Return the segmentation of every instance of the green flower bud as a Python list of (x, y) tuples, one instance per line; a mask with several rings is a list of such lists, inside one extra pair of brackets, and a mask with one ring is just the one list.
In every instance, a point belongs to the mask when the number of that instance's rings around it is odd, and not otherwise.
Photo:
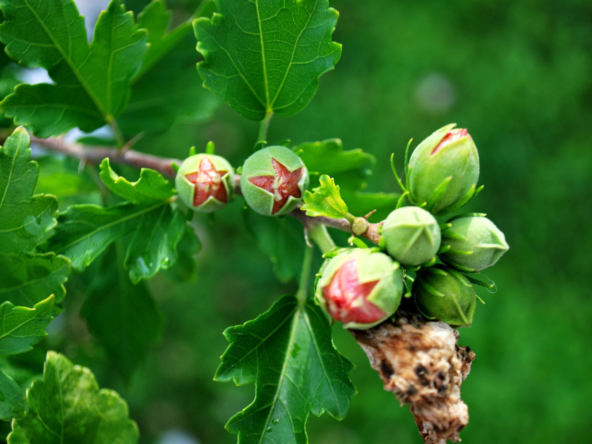
[(456, 327), (467, 327), (471, 325), (476, 305), (476, 294), (472, 285), (466, 277), (457, 271), (440, 265), (422, 269), (418, 274), (413, 285), (413, 294), (418, 308), (423, 315), (431, 319), (435, 318)]
[(242, 193), (248, 205), (255, 211), (264, 215), (279, 216), (290, 212), (301, 202), (305, 190), (308, 185), (308, 172), (302, 160), (288, 148), (281, 146), (271, 146), (257, 151), (246, 160), (242, 170), (241, 183)]
[(175, 184), (179, 195), (185, 205), (195, 211), (207, 213), (216, 211), (224, 207), (231, 199), (233, 195), (234, 170), (227, 160), (220, 156), (209, 154), (199, 154), (188, 157), (182, 164), (177, 172)]
[(384, 321), (393, 315), (400, 304), (403, 292), (403, 285), (402, 276), (399, 265), (385, 254), (368, 249), (352, 249), (341, 253), (331, 259), (322, 270), (322, 274), (316, 285), (316, 298), (332, 318), (343, 323), (345, 328), (354, 329), (366, 329), (374, 326)]
[(426, 203), (426, 208), (434, 214), (439, 215), (455, 210), (466, 203), (474, 195), (479, 175), (479, 158), (477, 149), (472, 138), (466, 129), (453, 129), (456, 124), (451, 124), (436, 131), (422, 142), (414, 151), (409, 162), (409, 191), (417, 206)]
[(418, 207), (403, 207), (390, 213), (383, 226), (382, 233), (387, 251), (397, 261), (406, 266), (416, 266), (427, 262), (434, 257), (440, 248), (441, 238), (440, 228), (435, 218), (428, 212)]
[(440, 257), (448, 264), (465, 271), (479, 271), (494, 265), (509, 248), (504, 235), (491, 220), (483, 216), (475, 215), (456, 218), (449, 222), (450, 227), (442, 232), (443, 245), (446, 250)]

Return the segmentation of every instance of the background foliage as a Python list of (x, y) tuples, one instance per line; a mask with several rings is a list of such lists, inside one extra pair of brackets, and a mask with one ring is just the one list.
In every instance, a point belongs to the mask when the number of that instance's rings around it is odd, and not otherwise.
[[(580, 1), (553, 2), (549, 0), (424, 2), (331, 0), (341, 16), (333, 39), (344, 46), (337, 69), (323, 77), (315, 100), (295, 118), (274, 117), (269, 140), (278, 143), (289, 137), (294, 144), (340, 137), (348, 150), (359, 146), (379, 159), (369, 180), (368, 191), (397, 191), (387, 160), (393, 150), (400, 160), (409, 137), (420, 140), (448, 121), (469, 128), (480, 150), (484, 190), (467, 210), (490, 209), (489, 215), (506, 234), (512, 249), (489, 275), (501, 290), (477, 310), (472, 328), (461, 330), (461, 344), (471, 346), (477, 354), (472, 374), (463, 386), (463, 396), (470, 409), (471, 423), (463, 433), (465, 442), (556, 443), (587, 442), (592, 431), (588, 416), (592, 363), (589, 340), (592, 335), (589, 261), (592, 239), (589, 222), (592, 212), (586, 198), (590, 184), (592, 129), (592, 4)], [(105, 360), (106, 351), (89, 335), (86, 320), (79, 315), (84, 297), (93, 286), (86, 274), (72, 274), (67, 284), (66, 311), (55, 319), (42, 346), (62, 353), (94, 371), (100, 386), (117, 390), (130, 404), (130, 416), (139, 423), (142, 443), (233, 443), (237, 439), (222, 428), (228, 419), (253, 399), (253, 386), (238, 387), (212, 381), (227, 343), (221, 332), (229, 325), (241, 324), (268, 309), (280, 295), (295, 291), (295, 283), (278, 284), (272, 264), (240, 221), (242, 209), (238, 203), (217, 215), (215, 228), (209, 218), (197, 218), (194, 223), (203, 244), (196, 269), (176, 267), (146, 282), (164, 315), (165, 323), (161, 340), (128, 383)], [(310, 443), (417, 443), (421, 441), (409, 412), (388, 393), (349, 334), (337, 325), (333, 332), (340, 351), (356, 365), (351, 377), (359, 393), (354, 397), (346, 420), (339, 423), (327, 416), (309, 418)], [(219, 105), (212, 119), (196, 124), (179, 118), (173, 128), (141, 139), (136, 149), (172, 157), (184, 157), (192, 144), (201, 147), (214, 139), (219, 153), (238, 165), (249, 153), (257, 134), (257, 125), (240, 117), (226, 105)], [(60, 209), (70, 203), (98, 201), (100, 193), (88, 173), (77, 174), (78, 162), (41, 159), (39, 193), (60, 190)], [(175, 24), (187, 19), (199, 1), (169, 0)], [(78, 6), (104, 9), (107, 2), (77, 0)], [(24, 355), (41, 369), (44, 353)], [(125, 2), (137, 12), (148, 2), (141, 0)], [(12, 88), (15, 82), (5, 75), (0, 88)], [(30, 374), (11, 375), (20, 383), (30, 378)], [(182, 75), (200, 83), (197, 71)], [(155, 70), (152, 74), (166, 79), (166, 71)], [(130, 133), (134, 131), (134, 116), (129, 116)], [(289, 278), (292, 271), (284, 265), (283, 276)], [(196, 275), (191, 283), (180, 279)]]

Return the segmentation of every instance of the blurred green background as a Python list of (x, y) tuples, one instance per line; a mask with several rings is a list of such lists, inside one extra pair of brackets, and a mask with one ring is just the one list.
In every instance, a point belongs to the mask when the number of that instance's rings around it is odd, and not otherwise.
[[(488, 305), (478, 307), (472, 329), (461, 329), (460, 344), (469, 346), (478, 354), (471, 373), (461, 389), (472, 420), (461, 436), (466, 443), (592, 443), (590, 404), (592, 397), (592, 303), (591, 298), (592, 206), (587, 194), (592, 185), (592, 2), (588, 0), (447, 1), (331, 0), (341, 16), (333, 39), (343, 44), (343, 54), (336, 70), (322, 77), (319, 92), (308, 108), (298, 116), (273, 118), (269, 138), (272, 143), (290, 139), (295, 143), (339, 137), (347, 150), (360, 147), (378, 158), (368, 186), (368, 191), (398, 191), (387, 160), (393, 151), (401, 162), (408, 138), (422, 139), (450, 121), (469, 129), (480, 151), (484, 191), (470, 205), (470, 211), (485, 211), (505, 233), (512, 250), (486, 275), (497, 283), (498, 294), (480, 293)], [(163, 339), (139, 370), (130, 386), (126, 386), (103, 360), (104, 352), (89, 335), (78, 313), (87, 283), (83, 274), (69, 282), (66, 314), (56, 321), (47, 346), (63, 351), (77, 363), (87, 365), (97, 374), (101, 385), (118, 389), (130, 404), (131, 414), (142, 430), (142, 444), (221, 444), (237, 442), (224, 428), (225, 421), (252, 401), (254, 386), (239, 387), (211, 380), (227, 344), (221, 333), (225, 328), (256, 317), (282, 294), (295, 291), (295, 285), (278, 283), (269, 258), (260, 251), (242, 222), (239, 200), (211, 222), (201, 218), (196, 225), (204, 247), (198, 258), (198, 279), (193, 283), (180, 283), (175, 272), (159, 275), (149, 283), (167, 321)], [(327, 416), (309, 418), (308, 429), (311, 444), (422, 443), (409, 410), (388, 393), (351, 336), (337, 324), (334, 329), (337, 348), (357, 366), (352, 375), (357, 390), (348, 417), (339, 423)], [(259, 129), (222, 103), (211, 121), (197, 125), (180, 123), (166, 133), (141, 140), (138, 149), (168, 156), (185, 156), (189, 146), (215, 141), (219, 152), (237, 165), (247, 158)], [(170, 0), (178, 19), (188, 15), (199, 2)], [(82, 7), (100, 8), (102, 1), (76, 1)], [(146, 1), (136, 0), (126, 2), (138, 12)]]

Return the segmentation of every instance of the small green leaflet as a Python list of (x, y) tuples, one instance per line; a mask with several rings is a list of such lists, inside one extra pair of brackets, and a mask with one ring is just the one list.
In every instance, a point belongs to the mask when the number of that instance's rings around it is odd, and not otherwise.
[(4, 145), (0, 150), (0, 253), (16, 253), (32, 250), (48, 230), (55, 226), (58, 205), (55, 196), (39, 195), (32, 196), (37, 182), (38, 174), (38, 164), (30, 160), (31, 151), (29, 145), (29, 136), (25, 129), (20, 127), (7, 139)]
[[(330, 139), (320, 142), (309, 142), (293, 147), (293, 151), (303, 160), (307, 168), (311, 174), (328, 175), (333, 178), (340, 185), (342, 192), (349, 191), (356, 191), (362, 189), (366, 186), (366, 179), (371, 173), (371, 169), (375, 162), (375, 157), (359, 149), (344, 151), (342, 142), (338, 139)], [(317, 185), (311, 176), (311, 187)]]
[(269, 256), (273, 264), (275, 274), (280, 281), (287, 282), (297, 279), (300, 274), (303, 258), (303, 252), (306, 245), (305, 242), (304, 231), (301, 223), (295, 219), (290, 217), (269, 217), (260, 215), (253, 211), (247, 208), (243, 213), (246, 226), (255, 238), (260, 249)]
[(6, 46), (6, 51), (13, 60), (26, 67), (42, 67), (47, 69), (55, 84), (21, 85), (0, 104), (2, 110), (9, 117), (13, 117), (17, 123), (30, 126), (39, 137), (46, 137), (60, 135), (75, 127), (90, 132), (110, 122), (122, 112), (128, 101), (130, 93), (130, 81), (139, 70), (147, 48), (147, 37), (145, 31), (135, 29), (132, 13), (127, 13), (119, 0), (112, 0), (107, 10), (102, 12), (97, 23), (92, 44), (88, 43), (84, 21), (72, 0), (1, 0), (0, 7), (7, 20), (0, 26), (0, 39)]
[(50, 297), (34, 306), (34, 308), (20, 307), (15, 307), (11, 302), (6, 302), (0, 305), (0, 357), (4, 357), (15, 354), (23, 353), (32, 349), (32, 346), (40, 342), (47, 334), (44, 330), (53, 318), (51, 315), (54, 303), (54, 296)]
[(24, 415), (27, 408), (25, 396), (25, 393), (13, 379), (1, 370), (0, 371), (0, 395), (2, 400), (0, 402), (0, 420), (6, 421), (10, 421), (14, 418), (18, 418)]
[(169, 269), (177, 263), (178, 256), (176, 249), (184, 234), (186, 225), (185, 218), (182, 212), (178, 210), (172, 210), (170, 206), (163, 206), (159, 210), (148, 213), (143, 217), (129, 245), (125, 259), (125, 268), (130, 270), (130, 278), (136, 284), (142, 279), (150, 279), (159, 271)]
[(110, 166), (109, 159), (105, 158), (100, 165), (100, 177), (102, 181), (110, 191), (126, 200), (136, 204), (151, 204), (164, 201), (174, 196), (175, 192), (167, 180), (159, 172), (146, 168), (142, 168), (139, 180), (132, 183), (115, 173)]
[(137, 443), (139, 439), (138, 427), (129, 417), (128, 407), (124, 400), (114, 391), (105, 389), (100, 390), (94, 376), (89, 369), (74, 365), (62, 355), (49, 351), (47, 357), (42, 379), (35, 381), (27, 393), (28, 414), (22, 418), (15, 419), (12, 424), (12, 431), (8, 437), (9, 444), (132, 444)]
[(312, 190), (314, 192), (306, 191), (304, 195), (304, 204), (301, 209), (306, 212), (306, 215), (314, 217), (323, 216), (337, 219), (345, 217), (348, 213), (348, 207), (341, 197), (339, 187), (331, 177), (324, 175), (319, 178), (321, 186)]
[(211, 118), (220, 100), (202, 87), (200, 77), (195, 68), (196, 57), (195, 40), (190, 22), (184, 22), (170, 31), (171, 14), (162, 0), (150, 2), (139, 16), (136, 28), (148, 30), (148, 39), (150, 46), (144, 58), (141, 68), (132, 81), (132, 96), (125, 111), (117, 120), (122, 131), (130, 137), (142, 132), (154, 133), (166, 130), (178, 121), (200, 122)]
[(158, 309), (144, 282), (134, 286), (121, 265), (123, 253), (118, 245), (109, 249), (102, 259), (96, 272), (95, 277), (90, 286), (80, 314), (87, 319), (89, 330), (105, 347), (121, 375), (129, 382), (136, 367), (144, 358), (147, 352), (158, 340), (162, 331), (162, 320)]
[(348, 375), (353, 365), (337, 352), (332, 343), (330, 326), (325, 315), (311, 298), (302, 305), (292, 296), (283, 296), (267, 311), (254, 320), (239, 326), (229, 328), (224, 333), (230, 345), (222, 357), (222, 362), (217, 371), (215, 379), (221, 381), (233, 380), (238, 386), (254, 382), (256, 393), (254, 402), (230, 419), (226, 427), (232, 433), (239, 434), (239, 444), (303, 444), (307, 443), (305, 426), (309, 413), (319, 416), (325, 412), (337, 419), (344, 418), (349, 407), (350, 399), (355, 392)]
[(328, 0), (215, 0), (217, 11), (211, 19), (201, 18), (194, 22), (195, 33), (198, 40), (197, 48), (206, 60), (198, 64), (198, 70), (204, 81), (204, 86), (228, 102), (238, 112), (251, 120), (261, 120), (269, 113), (292, 115), (303, 110), (313, 98), (318, 88), (320, 75), (333, 69), (341, 54), (341, 46), (331, 40), (338, 16), (338, 12), (329, 7)]

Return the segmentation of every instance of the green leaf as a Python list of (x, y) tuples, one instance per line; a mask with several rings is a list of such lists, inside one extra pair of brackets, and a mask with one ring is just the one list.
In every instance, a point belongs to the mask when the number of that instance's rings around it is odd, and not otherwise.
[(149, 47), (143, 59), (142, 66), (134, 78), (135, 81), (146, 74), (156, 64), (169, 53), (185, 38), (191, 35), (191, 22), (184, 22), (175, 28), (170, 30), (172, 15), (167, 9), (166, 3), (161, 0), (154, 0), (147, 5), (139, 15), (136, 27), (138, 29), (144, 29), (148, 31), (148, 39)]
[(54, 295), (36, 304), (34, 308), (20, 307), (15, 307), (11, 302), (6, 302), (0, 305), (0, 357), (5, 357), (10, 355), (23, 353), (32, 349), (32, 346), (40, 342), (47, 334), (44, 330), (53, 318), (51, 314), (54, 304)]
[(0, 6), (7, 20), (0, 27), (0, 40), (7, 45), (6, 50), (10, 57), (25, 67), (42, 67), (47, 69), (55, 84), (20, 85), (13, 94), (7, 97), (0, 105), (7, 116), (14, 118), (17, 123), (30, 126), (38, 136), (45, 137), (59, 135), (75, 127), (90, 132), (110, 122), (122, 112), (130, 96), (130, 81), (140, 68), (147, 46), (146, 32), (135, 29), (132, 13), (127, 13), (119, 0), (112, 0), (107, 10), (101, 14), (95, 28), (94, 39), (89, 46), (83, 18), (79, 14), (73, 0), (2, 0)]
[(202, 87), (200, 78), (195, 68), (196, 57), (195, 42), (190, 22), (185, 22), (169, 31), (171, 15), (163, 1), (152, 1), (139, 16), (137, 27), (149, 30), (148, 38), (150, 46), (144, 58), (141, 69), (133, 79), (132, 94), (130, 101), (125, 111), (117, 120), (122, 131), (131, 136), (144, 132), (154, 133), (166, 130), (176, 122), (202, 122), (211, 118), (220, 100)]
[(109, 159), (105, 158), (100, 165), (100, 178), (107, 188), (115, 194), (131, 202), (138, 204), (151, 204), (164, 201), (175, 195), (175, 191), (166, 179), (159, 173), (153, 169), (142, 168), (139, 180), (132, 183), (115, 173), (110, 166)]
[(178, 257), (176, 249), (184, 234), (186, 225), (185, 217), (179, 209), (173, 211), (170, 206), (165, 206), (156, 211), (147, 213), (138, 226), (129, 245), (125, 259), (125, 267), (129, 269), (132, 282), (137, 283), (142, 279), (150, 279), (162, 269), (164, 270), (172, 268), (177, 262)]
[(0, 420), (9, 421), (13, 418), (23, 416), (25, 413), (27, 408), (25, 396), (25, 393), (13, 379), (1, 370), (0, 371)]
[(302, 305), (292, 296), (283, 296), (267, 311), (254, 320), (228, 329), (223, 333), (230, 343), (214, 378), (219, 381), (233, 380), (238, 386), (254, 382), (256, 392), (255, 399), (250, 405), (230, 419), (226, 427), (231, 432), (239, 435), (239, 444), (261, 443), (304, 444), (308, 442), (305, 427), (309, 412), (319, 416), (325, 412), (337, 419), (343, 419), (349, 407), (350, 399), (355, 392), (348, 375), (354, 366), (334, 349), (329, 322), (320, 308), (310, 299)]
[[(13, 93), (15, 87), (22, 82), (17, 77), (17, 70), (12, 66), (5, 66), (0, 60), (0, 101), (4, 99), (7, 96)], [(12, 119), (8, 119), (1, 115), (0, 116), (0, 127), (5, 128), (10, 128), (13, 124)], [(10, 60), (6, 54), (2, 50), (0, 58)]]
[(144, 282), (133, 285), (126, 272), (121, 265), (123, 252), (119, 244), (116, 248), (109, 249), (102, 259), (94, 279), (91, 283), (80, 314), (87, 319), (89, 330), (103, 344), (120, 374), (129, 382), (135, 368), (144, 358), (148, 351), (159, 339), (162, 329), (162, 320), (157, 307)]
[(56, 225), (57, 201), (54, 196), (38, 195), (32, 196), (35, 188), (38, 176), (38, 164), (30, 160), (31, 151), (29, 145), (29, 135), (23, 127), (16, 129), (0, 149), (0, 253), (15, 253), (32, 250), (48, 230)]
[(261, 120), (269, 113), (292, 115), (302, 111), (314, 97), (322, 74), (333, 69), (341, 54), (341, 45), (330, 41), (338, 16), (338, 12), (329, 7), (328, 0), (216, 0), (217, 11), (211, 19), (200, 18), (193, 23), (198, 42), (198, 50), (206, 60), (198, 64), (198, 70), (204, 81), (204, 86), (228, 102), (238, 112), (251, 120)]
[(304, 231), (301, 223), (295, 219), (290, 217), (268, 217), (260, 215), (249, 209), (244, 211), (244, 219), (247, 227), (255, 238), (260, 249), (269, 256), (273, 264), (274, 271), (279, 280), (283, 282), (289, 282), (299, 277), (300, 273), (305, 245)]
[(306, 191), (304, 195), (304, 204), (301, 209), (306, 212), (306, 215), (314, 217), (323, 216), (337, 219), (345, 217), (348, 213), (348, 207), (341, 197), (339, 187), (331, 177), (324, 175), (319, 178), (321, 186), (312, 190), (314, 192)]
[(13, 421), (11, 433), (8, 437), (8, 444), (133, 444), (139, 441), (139, 431), (134, 421), (130, 420), (127, 404), (115, 391), (104, 389), (100, 390), (94, 376), (89, 369), (74, 365), (62, 355), (49, 351), (47, 357), (42, 379), (35, 381), (27, 393), (28, 414), (24, 417)]
[(16, 305), (30, 307), (47, 299), (50, 295), (54, 295), (56, 304), (61, 303), (65, 296), (66, 291), (64, 285), (70, 273), (70, 262), (67, 258), (53, 254), (34, 254), (25, 253), (16, 256), (0, 254), (0, 303), (9, 301)]
[(101, 253), (112, 243), (124, 235), (138, 227), (143, 217), (154, 211), (159, 211), (168, 202), (161, 202), (148, 206), (140, 206), (129, 203), (125, 203), (106, 208), (94, 205), (74, 205), (59, 216), (55, 234), (50, 238), (45, 246), (46, 250), (62, 254), (68, 257), (72, 262), (72, 266), (75, 271), (83, 271)]
[[(371, 173), (371, 169), (375, 162), (375, 157), (359, 149), (344, 151), (341, 140), (337, 139), (331, 139), (320, 142), (308, 142), (294, 147), (293, 151), (300, 156), (311, 174), (326, 175), (333, 177), (336, 182), (340, 184), (342, 192), (349, 191), (355, 191), (365, 188), (367, 178)], [(311, 176), (311, 187), (317, 185)]]

